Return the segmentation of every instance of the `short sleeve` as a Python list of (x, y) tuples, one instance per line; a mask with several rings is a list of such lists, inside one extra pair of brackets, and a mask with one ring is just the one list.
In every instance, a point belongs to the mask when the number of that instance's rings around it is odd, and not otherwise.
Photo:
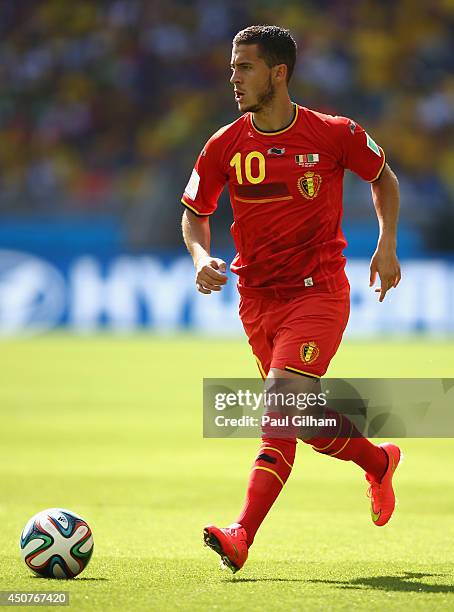
[(217, 202), (222, 190), (228, 179), (227, 175), (223, 171), (222, 149), (215, 133), (208, 141), (200, 154), (184, 191), (181, 202), (185, 207), (194, 213), (199, 216), (209, 216), (217, 209)]
[(336, 117), (338, 128), (338, 135), (340, 147), (342, 154), (341, 162), (344, 167), (352, 171), (365, 180), (369, 182), (374, 182), (380, 177), (386, 162), (385, 154), (383, 150), (360, 125), (348, 118), (344, 117)]

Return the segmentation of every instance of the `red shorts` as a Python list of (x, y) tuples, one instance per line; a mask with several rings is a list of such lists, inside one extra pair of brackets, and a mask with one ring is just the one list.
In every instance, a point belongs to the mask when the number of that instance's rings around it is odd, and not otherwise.
[(276, 298), (262, 298), (241, 296), (239, 314), (262, 376), (265, 378), (271, 368), (276, 368), (305, 375), (320, 377), (324, 375), (339, 346), (348, 320), (350, 309), (350, 288), (347, 284), (344, 288), (334, 292), (308, 291), (290, 299)]

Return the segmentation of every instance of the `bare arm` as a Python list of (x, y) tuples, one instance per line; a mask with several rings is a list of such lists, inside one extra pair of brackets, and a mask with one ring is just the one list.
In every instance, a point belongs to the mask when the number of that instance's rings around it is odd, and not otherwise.
[(210, 226), (208, 217), (200, 217), (185, 209), (182, 219), (182, 230), (184, 241), (188, 250), (192, 257), (196, 271), (196, 276), (195, 280), (198, 291), (204, 294), (209, 294), (213, 291), (220, 291), (222, 287), (227, 281), (225, 274), (226, 268), (226, 263), (222, 260), (218, 258), (214, 258), (210, 256)]
[(399, 210), (399, 184), (396, 176), (386, 163), (381, 177), (371, 185), (372, 197), (379, 225), (379, 237), (377, 247), (370, 264), (370, 286), (374, 285), (378, 273), (382, 285), (374, 291), (380, 292), (379, 301), (383, 301), (388, 290), (392, 287), (396, 287), (401, 279), (400, 265), (396, 255), (397, 237), (397, 229)]

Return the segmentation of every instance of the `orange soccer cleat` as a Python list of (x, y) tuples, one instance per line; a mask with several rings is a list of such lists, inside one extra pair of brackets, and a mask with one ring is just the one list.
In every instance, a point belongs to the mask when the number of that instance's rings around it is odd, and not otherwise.
[(205, 544), (216, 552), (221, 558), (221, 568), (228, 568), (234, 573), (240, 570), (243, 566), (247, 559), (248, 555), (247, 535), (245, 530), (240, 524), (236, 523), (226, 528), (218, 528), (212, 524), (205, 527), (203, 535)]
[(393, 475), (401, 459), (402, 455), (399, 447), (391, 443), (384, 443), (379, 445), (386, 453), (388, 457), (388, 466), (385, 473), (380, 482), (376, 481), (371, 474), (366, 473), (366, 479), (370, 484), (367, 494), (371, 501), (371, 515), (373, 523), (377, 526), (382, 526), (386, 524), (392, 516), (395, 506), (395, 497), (392, 484)]

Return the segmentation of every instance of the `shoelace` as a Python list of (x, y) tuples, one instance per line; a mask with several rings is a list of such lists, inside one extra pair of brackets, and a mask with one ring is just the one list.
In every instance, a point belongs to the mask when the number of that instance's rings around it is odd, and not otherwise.
[(381, 485), (378, 483), (371, 483), (366, 492), (366, 496), (369, 498), (372, 498), (374, 491), (374, 487), (375, 489), (375, 491), (379, 492)]

